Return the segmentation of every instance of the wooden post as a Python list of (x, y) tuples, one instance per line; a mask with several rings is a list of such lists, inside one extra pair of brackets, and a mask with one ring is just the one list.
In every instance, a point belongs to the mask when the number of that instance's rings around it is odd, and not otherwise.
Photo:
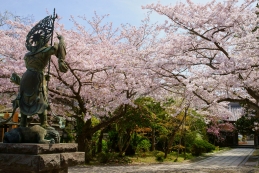
[[(9, 129), (9, 128), (7, 124), (2, 125), (4, 126), (4, 133), (10, 130)], [(10, 118), (9, 117), (9, 113), (5, 112), (7, 113), (5, 113), (3, 118), (6, 119)]]
[[(18, 112), (15, 112), (14, 116), (13, 117), (13, 121), (14, 123), (18, 123)], [(17, 125), (12, 125), (12, 129), (15, 128), (17, 128)]]
[(5, 127), (1, 128), (0, 127), (2, 135), (1, 137), (1, 141), (0, 142), (3, 142), (4, 132), (4, 128)]
[(6, 119), (10, 118), (9, 117), (9, 113), (5, 112), (7, 113), (5, 113), (3, 118)]

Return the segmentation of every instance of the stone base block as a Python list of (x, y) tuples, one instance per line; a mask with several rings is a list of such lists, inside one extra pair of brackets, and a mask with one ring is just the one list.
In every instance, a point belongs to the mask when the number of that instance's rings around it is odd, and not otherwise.
[[(77, 152), (77, 145), (73, 144), (69, 144), (63, 145), (59, 148), (60, 144), (51, 144), (53, 145), (45, 144), (7, 144), (7, 150), (4, 151), (0, 150), (0, 172), (4, 172), (9, 173), (9, 172), (16, 173), (26, 173), (57, 173), (68, 173), (68, 166), (74, 166), (79, 164), (83, 164), (85, 156), (84, 152)], [(5, 145), (0, 144), (0, 149)], [(62, 151), (71, 151), (69, 152), (60, 152)], [(50, 154), (44, 154), (46, 153), (52, 153)], [(25, 150), (21, 149), (25, 148)]]
[(10, 170), (6, 170), (0, 169), (0, 172), (3, 173), (68, 173), (68, 168), (63, 168), (59, 169), (56, 169), (45, 171), (36, 172), (32, 171), (33, 172), (24, 171)]
[(60, 153), (75, 152), (77, 151), (77, 147), (78, 145), (74, 143), (68, 143), (50, 144), (42, 144), (24, 143), (0, 143), (0, 153), (4, 153), (15, 154), (15, 153), (20, 154), (27, 154), (32, 155), (45, 154)]

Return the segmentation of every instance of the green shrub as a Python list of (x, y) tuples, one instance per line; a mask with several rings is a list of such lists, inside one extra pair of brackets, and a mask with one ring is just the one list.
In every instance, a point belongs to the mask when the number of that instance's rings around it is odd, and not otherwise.
[(102, 151), (107, 152), (108, 152), (108, 144), (106, 140), (102, 140)]
[(188, 152), (191, 153), (193, 145), (195, 140), (203, 140), (202, 135), (196, 131), (188, 131), (186, 134), (184, 141), (185, 145), (185, 149), (187, 153)]
[(102, 152), (98, 154), (98, 161), (101, 163), (107, 163), (112, 159), (112, 155), (113, 154), (109, 153)]
[(204, 140), (205, 144), (206, 153), (207, 152), (213, 152), (211, 151), (215, 150), (215, 146), (207, 141)]
[(193, 155), (197, 156), (201, 155), (201, 154), (206, 152), (210, 152), (214, 150), (215, 150), (215, 146), (211, 144), (207, 141), (206, 140), (202, 140), (198, 139), (199, 140), (195, 140), (192, 147), (192, 151), (191, 151)]
[(140, 141), (137, 146), (137, 151), (141, 151), (141, 150), (145, 152), (145, 151), (149, 151), (149, 150), (151, 146), (150, 141), (146, 139), (144, 139)]
[(157, 161), (162, 162), (164, 161), (164, 156), (165, 154), (163, 152), (159, 151), (160, 152), (156, 152), (155, 156)]

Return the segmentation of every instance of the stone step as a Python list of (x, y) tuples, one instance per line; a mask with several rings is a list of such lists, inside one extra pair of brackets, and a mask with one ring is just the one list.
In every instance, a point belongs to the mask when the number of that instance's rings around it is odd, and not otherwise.
[(23, 154), (34, 155), (43, 154), (62, 153), (72, 152), (76, 152), (77, 150), (77, 146), (79, 146), (75, 143), (68, 143), (50, 144), (45, 144), (27, 143), (0, 143), (0, 153), (13, 154), (18, 154), (16, 153)]

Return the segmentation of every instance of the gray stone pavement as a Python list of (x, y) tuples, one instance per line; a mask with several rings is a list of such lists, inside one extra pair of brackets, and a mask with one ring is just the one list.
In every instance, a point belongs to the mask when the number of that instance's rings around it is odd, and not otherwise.
[(254, 162), (247, 162), (247, 160), (253, 152), (255, 150), (251, 148), (236, 148), (224, 152), (215, 154), (207, 158), (197, 162), (189, 163), (156, 164), (146, 165), (112, 166), (81, 166), (73, 167), (69, 168), (68, 172), (71, 173), (127, 173), (125, 172), (131, 173), (136, 172), (140, 173), (157, 172), (155, 173), (166, 172), (189, 173), (189, 172), (206, 173), (219, 173), (217, 172), (226, 173), (259, 173), (259, 168), (256, 168), (258, 160), (257, 157)]

